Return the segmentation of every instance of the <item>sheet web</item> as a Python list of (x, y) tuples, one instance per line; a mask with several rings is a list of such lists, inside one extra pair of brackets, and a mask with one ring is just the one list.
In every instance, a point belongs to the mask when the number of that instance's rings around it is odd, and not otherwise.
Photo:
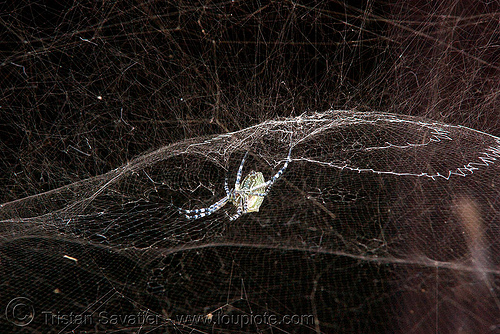
[[(43, 333), (76, 331), (161, 333), (168, 332), (355, 332), (426, 331), (424, 320), (442, 312), (455, 312), (463, 328), (495, 329), (499, 309), (497, 280), (500, 273), (498, 269), (498, 163), (500, 139), (472, 129), (393, 114), (333, 110), (266, 122), (237, 132), (179, 142), (145, 154), (108, 173), (35, 196), (4, 204), (0, 207), (2, 268), (4, 299), (14, 301), (2, 322), (9, 328)], [(224, 180), (233, 188), (241, 159), (248, 152), (241, 179), (253, 171), (262, 172), (267, 182), (283, 165), (291, 148), (290, 164), (265, 198), (258, 212), (247, 213), (232, 222), (228, 219), (237, 210), (232, 203), (201, 219), (187, 219), (177, 208), (192, 210), (208, 207), (225, 196)], [(453, 302), (467, 300), (469, 307), (460, 311)], [(429, 311), (425, 317), (418, 311), (424, 304)]]

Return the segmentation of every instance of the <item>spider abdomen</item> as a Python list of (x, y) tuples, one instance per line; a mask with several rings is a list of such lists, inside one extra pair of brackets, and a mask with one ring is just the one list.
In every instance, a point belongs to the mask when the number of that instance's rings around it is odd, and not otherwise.
[[(261, 205), (264, 199), (264, 195), (266, 190), (266, 186), (263, 174), (260, 172), (253, 171), (245, 177), (241, 184), (240, 188), (235, 191), (236, 195), (233, 201), (235, 207), (243, 209), (244, 212), (258, 212)], [(245, 208), (241, 208), (241, 206), (245, 206)]]

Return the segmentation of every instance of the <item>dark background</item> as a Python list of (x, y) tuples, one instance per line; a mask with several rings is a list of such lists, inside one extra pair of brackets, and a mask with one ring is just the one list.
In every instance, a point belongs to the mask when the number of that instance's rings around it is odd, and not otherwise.
[[(500, 135), (499, 115), (500, 89), (500, 18), (498, 2), (476, 1), (298, 1), (147, 2), (131, 1), (11, 1), (0, 6), (0, 186), (0, 203), (4, 203), (57, 188), (107, 172), (148, 151), (189, 138), (236, 131), (269, 120), (333, 108), (385, 112), (424, 117)], [(44, 239), (11, 240), (3, 233), (8, 243), (2, 245), (3, 291), (16, 292), (15, 282), (31, 282), (36, 276), (36, 284), (29, 289), (30, 297), (51, 306), (52, 281), (60, 277), (59, 288), (71, 289), (75, 275), (87, 281), (79, 293), (57, 298), (58, 309), (79, 310), (81, 300), (94, 301), (103, 291), (116, 287), (109, 281), (124, 282), (124, 295), (132, 296), (129, 302), (108, 300), (108, 308), (125, 312), (149, 309), (160, 313), (172, 303), (188, 312), (197, 300), (202, 306), (210, 296), (189, 281), (188, 275), (197, 275), (203, 262), (200, 281), (211, 281), (210, 270), (220, 270), (216, 257), (233, 264), (235, 284), (240, 274), (257, 287), (268, 286), (270, 295), (282, 297), (270, 309), (288, 305), (297, 312), (309, 312), (312, 285), (323, 289), (315, 296), (323, 332), (388, 332), (397, 314), (403, 327), (420, 333), (428, 319), (417, 311), (416, 321), (397, 311), (399, 291), (387, 291), (391, 283), (406, 291), (421, 291), (434, 283), (446, 285), (446, 280), (419, 282), (419, 276), (433, 277), (433, 273), (419, 272), (396, 283), (388, 281), (389, 273), (405, 271), (396, 264), (372, 265), (332, 255), (312, 257), (305, 253), (219, 248), (215, 251), (178, 253), (158, 258), (143, 267), (139, 258), (87, 247), (85, 237), (75, 244), (64, 239), (48, 242)], [(77, 272), (54, 255), (58, 249), (70, 249), (91, 259), (103, 261), (90, 264), (107, 269)], [(127, 284), (148, 276), (148, 289)], [(214, 291), (225, 291), (228, 281), (214, 282)], [(158, 297), (154, 290), (166, 288), (169, 298)], [(414, 304), (404, 310), (425, 310), (426, 306)], [(47, 332), (47, 328), (33, 326), (31, 332)], [(247, 304), (230, 303), (250, 312)]]
[(409, 2), (342, 2), (328, 1), (306, 2), (167, 2), (91, 1), (87, 2), (47, 1), (14, 1), (1, 7), (1, 123), (0, 176), (3, 202), (31, 195), (111, 170), (143, 152), (187, 138), (238, 130), (266, 120), (297, 115), (307, 111), (324, 111), (331, 107), (425, 116), (432, 119), (472, 127), (498, 135), (499, 47), (498, 7), (496, 2), (469, 1)]

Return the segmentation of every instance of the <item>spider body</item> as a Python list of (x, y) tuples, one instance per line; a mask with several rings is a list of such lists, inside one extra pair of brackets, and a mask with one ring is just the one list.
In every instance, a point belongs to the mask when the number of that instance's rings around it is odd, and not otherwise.
[(272, 186), (279, 178), (283, 174), (291, 160), (291, 147), (285, 162), (283, 166), (271, 179), (266, 182), (261, 172), (252, 171), (240, 182), (243, 168), (248, 152), (244, 156), (239, 167), (234, 188), (230, 190), (226, 178), (224, 186), (226, 196), (210, 206), (206, 208), (187, 210), (178, 207), (179, 213), (183, 214), (188, 219), (193, 220), (201, 218), (212, 214), (220, 209), (230, 202), (236, 207), (237, 213), (229, 218), (232, 221), (247, 213), (254, 212), (258, 212), (262, 203), (269, 192)]
[[(251, 173), (245, 177), (241, 184), (241, 188), (237, 189), (235, 187), (233, 196), (232, 196), (231, 200), (233, 204), (237, 208), (241, 206), (246, 205), (246, 213), (253, 212), (258, 212), (261, 205), (264, 199), (265, 193), (265, 183), (263, 174), (260, 172), (251, 171)], [(255, 189), (251, 192), (250, 189)]]

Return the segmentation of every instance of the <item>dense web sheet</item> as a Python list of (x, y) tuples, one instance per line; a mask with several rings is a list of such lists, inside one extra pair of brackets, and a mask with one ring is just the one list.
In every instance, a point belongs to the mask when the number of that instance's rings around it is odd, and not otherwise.
[[(462, 327), (495, 330), (500, 308), (497, 281), (500, 274), (498, 259), (498, 197), (500, 138), (479, 131), (401, 115), (333, 110), (266, 122), (237, 132), (178, 142), (143, 155), (110, 172), (51, 191), (0, 206), (3, 299), (27, 298), (36, 315), (26, 327), (41, 332), (125, 329), (147, 333), (168, 329), (186, 333), (236, 330), (270, 332), (333, 332), (339, 328), (356, 332), (398, 331), (426, 320), (412, 317), (411, 310), (425, 306), (431, 319), (439, 312), (454, 312)], [(213, 214), (193, 221), (178, 212), (178, 208), (203, 208), (225, 196), (224, 179), (234, 182), (242, 156), (249, 151), (242, 175), (259, 170), (268, 180), (283, 164), (291, 147), (290, 165), (265, 198), (259, 212), (246, 213), (234, 221), (228, 219), (237, 209), (231, 204)], [(270, 314), (280, 321), (255, 322)], [(131, 324), (130, 314), (146, 318)], [(467, 302), (467, 308), (457, 308), (456, 301)]]

